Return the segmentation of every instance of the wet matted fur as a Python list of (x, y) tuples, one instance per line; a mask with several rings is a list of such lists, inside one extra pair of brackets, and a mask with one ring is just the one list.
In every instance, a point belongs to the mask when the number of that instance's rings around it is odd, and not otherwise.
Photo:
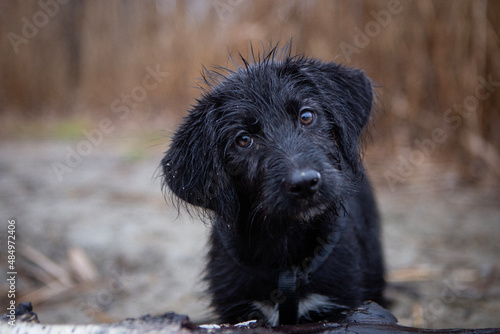
[[(276, 47), (260, 56), (252, 56), (233, 71), (219, 68), (205, 73), (204, 78), (209, 87), (193, 107), (176, 133), (162, 162), (164, 186), (169, 188), (177, 205), (188, 203), (197, 207), (209, 218), (213, 226), (206, 275), (214, 309), (223, 322), (235, 323), (256, 318), (272, 324), (316, 321), (329, 318), (348, 308), (357, 306), (367, 299), (383, 303), (384, 280), (377, 211), (372, 192), (361, 162), (360, 143), (361, 134), (369, 120), (373, 102), (372, 84), (362, 71), (302, 56), (292, 56), (288, 45), (283, 50)], [(286, 273), (292, 273), (293, 295), (281, 288)], [(295, 315), (279, 309), (295, 297)]]

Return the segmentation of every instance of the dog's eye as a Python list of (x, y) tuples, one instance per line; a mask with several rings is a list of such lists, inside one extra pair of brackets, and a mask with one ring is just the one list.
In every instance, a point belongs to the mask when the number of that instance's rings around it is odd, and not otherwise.
[(248, 148), (252, 146), (253, 144), (253, 138), (247, 133), (243, 133), (239, 135), (238, 135), (236, 139), (236, 144), (241, 147), (244, 148)]
[(310, 125), (314, 120), (315, 115), (313, 111), (309, 109), (303, 109), (300, 114), (300, 123), (305, 126)]

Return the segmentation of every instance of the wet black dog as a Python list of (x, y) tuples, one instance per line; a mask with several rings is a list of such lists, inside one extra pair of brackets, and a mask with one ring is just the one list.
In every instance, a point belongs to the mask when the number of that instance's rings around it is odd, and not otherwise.
[(330, 319), (340, 312), (369, 299), (383, 304), (382, 291), (384, 287), (383, 269), (377, 213), (371, 189), (360, 160), (360, 136), (369, 119), (373, 99), (371, 82), (362, 71), (299, 56), (291, 56), (288, 48), (281, 50), (275, 48), (267, 54), (247, 61), (235, 71), (223, 70), (206, 72), (204, 77), (210, 88), (192, 109), (175, 135), (170, 148), (162, 162), (165, 183), (179, 199), (199, 207), (210, 217), (213, 226), (206, 278), (214, 307), (222, 321), (232, 323), (258, 318), (273, 325)]

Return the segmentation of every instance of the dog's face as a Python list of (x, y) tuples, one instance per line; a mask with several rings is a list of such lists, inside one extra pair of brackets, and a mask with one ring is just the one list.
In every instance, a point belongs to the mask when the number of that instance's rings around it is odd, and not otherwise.
[(360, 170), (358, 145), (360, 133), (368, 120), (372, 104), (372, 87), (369, 80), (361, 71), (305, 58), (293, 57), (276, 60), (268, 56), (264, 60), (229, 73), (199, 100), (187, 117), (174, 137), (170, 148), (162, 162), (165, 183), (180, 199), (200, 207), (213, 211), (228, 224), (237, 220), (239, 214), (244, 213), (250, 221), (281, 221), (306, 223), (324, 212), (337, 212), (342, 205), (339, 195), (354, 191), (352, 181)]

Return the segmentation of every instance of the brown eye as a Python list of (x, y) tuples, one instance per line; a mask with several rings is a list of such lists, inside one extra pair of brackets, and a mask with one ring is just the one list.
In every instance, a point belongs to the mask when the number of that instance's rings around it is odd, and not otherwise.
[(313, 111), (309, 109), (305, 109), (301, 111), (300, 116), (300, 122), (301, 124), (306, 126), (311, 124), (313, 121), (315, 116)]
[(243, 133), (239, 135), (238, 135), (236, 139), (236, 144), (241, 147), (244, 148), (248, 148), (252, 146), (253, 144), (253, 138), (247, 133)]

